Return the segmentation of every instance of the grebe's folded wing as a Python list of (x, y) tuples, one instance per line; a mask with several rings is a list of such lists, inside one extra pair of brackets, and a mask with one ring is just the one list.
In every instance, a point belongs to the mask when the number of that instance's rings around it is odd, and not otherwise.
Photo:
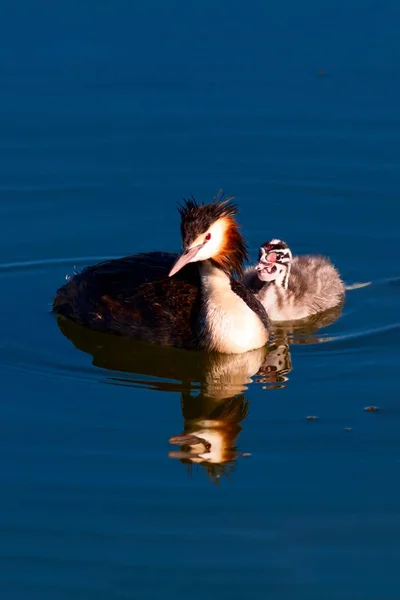
[(168, 276), (169, 271), (179, 255), (175, 253), (161, 252), (148, 252), (127, 256), (117, 259), (113, 259), (101, 262), (96, 265), (84, 269), (85, 274), (91, 271), (96, 275), (115, 278), (116, 274), (119, 278), (126, 276), (131, 281), (133, 285), (139, 285), (144, 282), (157, 280)]

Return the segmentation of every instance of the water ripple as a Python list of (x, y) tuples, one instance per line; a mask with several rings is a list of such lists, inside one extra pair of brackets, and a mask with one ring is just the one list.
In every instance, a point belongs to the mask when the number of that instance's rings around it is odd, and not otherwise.
[(119, 257), (107, 256), (83, 256), (81, 257), (65, 257), (46, 259), (41, 259), (30, 261), (24, 261), (0, 263), (0, 272), (3, 271), (31, 270), (37, 268), (42, 268), (43, 266), (54, 267), (66, 265), (86, 264), (90, 264), (94, 262), (99, 262), (104, 260), (108, 260)]
[[(356, 351), (362, 348), (386, 345), (398, 338), (400, 322), (372, 323), (368, 320), (368, 327), (358, 324), (355, 329), (354, 319), (359, 313), (359, 303), (386, 287), (398, 285), (400, 277), (378, 279), (365, 287), (349, 291), (344, 310), (327, 317), (319, 317), (305, 326), (287, 326), (276, 328), (275, 345), (267, 355), (247, 357), (247, 362), (227, 361), (222, 357), (217, 366), (198, 358), (200, 354), (151, 346), (146, 348), (132, 341), (101, 334), (57, 320), (58, 327), (72, 345), (59, 347), (58, 354), (45, 348), (39, 353), (36, 345), (29, 344), (22, 336), (14, 338), (11, 345), (8, 340), (2, 344), (0, 338), (0, 365), (13, 372), (30, 373), (44, 377), (126, 387), (137, 387), (170, 392), (199, 393), (203, 386), (215, 393), (218, 387), (218, 377), (224, 376), (230, 383), (228, 387), (231, 394), (242, 393), (251, 383), (261, 385), (263, 389), (279, 389), (289, 384), (291, 368), (291, 347), (296, 346), (296, 353), (320, 355), (324, 353)], [(35, 273), (39, 270), (50, 270), (61, 267), (80, 267), (112, 258), (98, 255), (38, 259), (29, 261), (7, 262), (0, 263), (0, 275), (3, 279), (15, 272)], [(32, 314), (29, 318), (41, 318), (45, 327), (53, 328), (55, 319), (43, 320), (45, 305), (48, 313), (49, 298), (43, 298), (38, 308), (43, 314)], [(61, 343), (57, 326), (51, 334), (57, 337), (56, 345)], [(233, 377), (238, 371), (243, 373), (242, 379)], [(92, 364), (82, 363), (82, 358)], [(84, 354), (75, 353), (76, 348)]]

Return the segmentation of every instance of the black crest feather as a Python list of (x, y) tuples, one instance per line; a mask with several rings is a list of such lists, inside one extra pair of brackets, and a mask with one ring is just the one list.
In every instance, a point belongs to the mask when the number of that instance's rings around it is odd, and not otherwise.
[(182, 218), (187, 216), (192, 211), (196, 211), (196, 214), (207, 213), (214, 216), (214, 220), (226, 216), (235, 216), (238, 212), (238, 205), (232, 202), (234, 195), (224, 198), (224, 194), (221, 189), (214, 197), (212, 203), (198, 203), (192, 195), (189, 199), (183, 199), (183, 203), (178, 203), (178, 210)]
[(183, 247), (189, 247), (198, 236), (206, 232), (214, 222), (227, 217), (230, 221), (230, 226), (227, 232), (225, 241), (218, 254), (213, 257), (213, 261), (222, 269), (229, 274), (241, 277), (243, 272), (243, 262), (248, 260), (247, 250), (245, 242), (239, 231), (239, 227), (235, 218), (238, 212), (238, 207), (236, 203), (232, 202), (233, 196), (225, 197), (221, 189), (215, 196), (212, 202), (207, 204), (197, 202), (193, 196), (189, 199), (185, 199), (178, 209), (181, 216), (181, 232)]
[(225, 217), (234, 217), (238, 212), (238, 208), (237, 204), (232, 202), (233, 196), (225, 198), (221, 189), (216, 195), (211, 203), (198, 203), (193, 196), (189, 199), (184, 199), (182, 204), (178, 204), (178, 209), (181, 216), (181, 230), (183, 245), (188, 245), (200, 234), (204, 232), (215, 222), (219, 219)]

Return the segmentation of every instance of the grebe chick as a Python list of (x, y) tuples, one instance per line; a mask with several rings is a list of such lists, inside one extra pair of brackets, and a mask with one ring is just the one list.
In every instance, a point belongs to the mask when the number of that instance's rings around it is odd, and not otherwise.
[(344, 299), (345, 287), (337, 270), (328, 258), (317, 255), (307, 255), (292, 257), (291, 251), (286, 243), (276, 238), (262, 245), (259, 252), (259, 261), (255, 268), (249, 269), (246, 273), (243, 281), (248, 288), (253, 290), (256, 296), (262, 303), (272, 321), (291, 321), (303, 319), (338, 306)]
[(235, 218), (238, 208), (230, 199), (224, 200), (219, 197), (209, 204), (199, 204), (193, 199), (184, 202), (180, 208), (183, 251), (181, 255), (158, 252), (145, 253), (108, 261), (87, 268), (75, 275), (57, 292), (53, 305), (54, 312), (93, 329), (180, 348), (197, 349), (232, 354), (240, 353), (262, 347), (268, 340), (269, 319), (260, 301), (234, 277), (243, 275), (243, 263), (247, 258), (247, 249)]

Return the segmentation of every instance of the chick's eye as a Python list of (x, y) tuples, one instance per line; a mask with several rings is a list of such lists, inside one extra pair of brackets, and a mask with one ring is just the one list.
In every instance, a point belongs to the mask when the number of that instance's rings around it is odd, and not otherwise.
[(207, 235), (205, 237), (205, 241), (209, 241), (211, 238), (211, 233), (207, 233)]

